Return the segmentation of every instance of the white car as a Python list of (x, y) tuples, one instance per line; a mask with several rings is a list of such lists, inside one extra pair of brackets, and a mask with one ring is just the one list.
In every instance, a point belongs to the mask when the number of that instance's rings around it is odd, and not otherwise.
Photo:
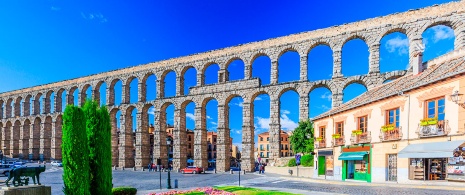
[(63, 166), (62, 162), (58, 161), (52, 161), (51, 164), (53, 166), (62, 167)]

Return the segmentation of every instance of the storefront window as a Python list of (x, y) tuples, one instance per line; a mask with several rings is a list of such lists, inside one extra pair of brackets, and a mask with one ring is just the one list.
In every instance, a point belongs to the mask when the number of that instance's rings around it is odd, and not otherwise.
[(447, 179), (450, 180), (454, 180), (465, 181), (465, 147), (459, 147), (454, 151), (453, 156), (455, 156), (448, 159), (447, 172)]
[(363, 160), (358, 160), (354, 162), (355, 166), (355, 172), (358, 173), (366, 173), (366, 162)]

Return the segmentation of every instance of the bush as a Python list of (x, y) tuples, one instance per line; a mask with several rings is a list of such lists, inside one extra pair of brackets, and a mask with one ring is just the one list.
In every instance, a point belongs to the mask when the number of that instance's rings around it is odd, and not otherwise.
[(137, 189), (132, 187), (128, 187), (122, 186), (124, 187), (117, 187), (112, 189), (112, 194), (115, 195), (136, 195), (137, 193)]
[(307, 154), (308, 155), (303, 155), (301, 158), (301, 165), (305, 167), (312, 167), (314, 163), (314, 157), (313, 155)]
[(290, 167), (296, 166), (296, 160), (297, 159), (293, 158), (289, 160), (288, 165)]

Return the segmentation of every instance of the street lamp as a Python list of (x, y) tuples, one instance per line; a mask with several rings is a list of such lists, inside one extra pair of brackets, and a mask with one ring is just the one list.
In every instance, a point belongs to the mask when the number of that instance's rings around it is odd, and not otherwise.
[(167, 189), (171, 189), (172, 188), (171, 185), (170, 171), (169, 166), (169, 157), (170, 147), (172, 140), (172, 138), (168, 136), (166, 139), (167, 145), (167, 153), (168, 167), (167, 165), (168, 171), (167, 185)]
[(459, 93), (460, 92), (456, 91), (451, 95), (450, 96), (452, 101), (457, 104), (463, 108), (465, 108), (465, 101), (463, 104), (461, 101), (463, 94), (459, 94)]

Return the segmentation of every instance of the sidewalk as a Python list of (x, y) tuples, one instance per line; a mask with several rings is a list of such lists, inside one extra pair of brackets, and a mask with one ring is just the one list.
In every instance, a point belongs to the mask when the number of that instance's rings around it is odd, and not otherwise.
[(355, 181), (348, 181), (328, 180), (316, 178), (299, 177), (285, 176), (280, 176), (280, 178), (285, 179), (297, 181), (326, 184), (336, 185), (359, 186), (370, 186), (393, 187), (409, 188), (428, 189), (452, 190), (461, 191), (465, 191), (465, 183), (461, 182), (434, 181), (411, 181), (408, 183), (386, 182), (379, 182), (371, 183)]

